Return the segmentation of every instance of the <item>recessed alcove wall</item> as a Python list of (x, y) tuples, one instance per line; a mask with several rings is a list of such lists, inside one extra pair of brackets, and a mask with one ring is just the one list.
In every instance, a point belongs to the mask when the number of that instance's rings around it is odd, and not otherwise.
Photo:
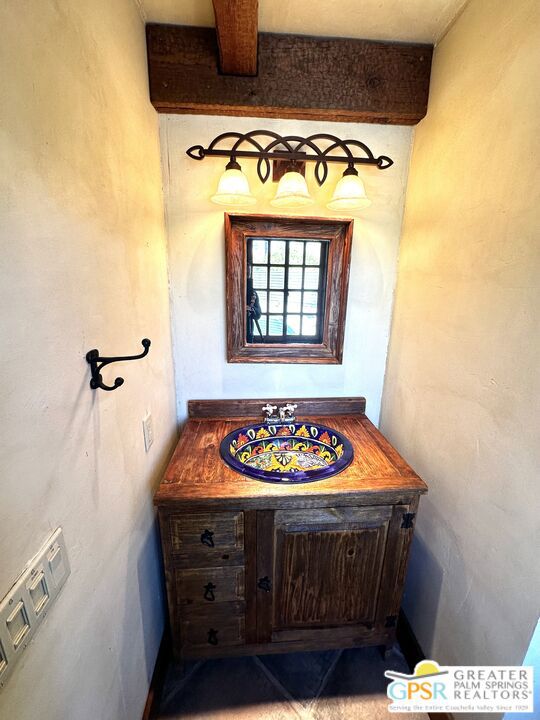
[[(186, 399), (282, 396), (367, 396), (367, 413), (374, 422), (378, 420), (385, 366), (412, 131), (410, 127), (187, 115), (160, 115), (160, 127), (166, 213), (168, 231), (170, 286), (178, 413), (181, 420), (186, 416)], [(207, 145), (216, 135), (231, 130), (245, 132), (259, 128), (266, 128), (282, 134), (308, 135), (325, 132), (366, 142), (376, 155), (385, 154), (394, 159), (394, 165), (383, 172), (369, 166), (360, 170), (373, 205), (356, 213), (352, 252), (343, 365), (261, 365), (227, 364), (226, 357), (224, 238), (223, 210), (235, 210), (214, 205), (210, 200), (226, 162), (216, 157), (197, 162), (186, 155), (186, 149), (195, 144)], [(317, 202), (314, 206), (287, 214), (340, 217), (325, 208), (343, 169), (341, 165), (330, 166), (329, 180), (319, 189), (313, 178), (313, 164), (307, 164), (307, 180)], [(260, 199), (258, 205), (245, 211), (280, 215), (269, 203), (277, 186), (270, 181), (262, 185), (256, 175), (256, 162), (247, 160), (241, 165), (249, 178), (253, 193)]]
[(500, 0), (471, 1), (434, 52), (428, 116), (416, 127), (400, 255), (399, 275), (380, 429), (428, 483), (429, 493), (422, 500), (403, 607), (426, 654), (444, 664), (497, 665), (521, 663), (538, 618), (538, 598), (540, 594), (538, 501), (540, 404), (539, 361), (540, 190), (538, 152), (540, 97), (538, 93), (540, 6), (536, 0), (521, 0), (510, 5)]

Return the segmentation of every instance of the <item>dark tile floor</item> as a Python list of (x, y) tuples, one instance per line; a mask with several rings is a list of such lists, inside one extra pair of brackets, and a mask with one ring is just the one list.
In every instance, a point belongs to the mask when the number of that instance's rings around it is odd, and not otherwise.
[[(396, 647), (385, 662), (376, 647), (350, 650), (302, 653), (204, 661), (188, 665), (181, 677), (173, 664), (169, 669), (162, 694), (159, 720), (381, 720), (397, 716), (389, 713), (384, 670), (388, 669), (409, 672), (403, 656)], [(427, 720), (427, 716), (410, 714), (398, 716), (411, 720)]]

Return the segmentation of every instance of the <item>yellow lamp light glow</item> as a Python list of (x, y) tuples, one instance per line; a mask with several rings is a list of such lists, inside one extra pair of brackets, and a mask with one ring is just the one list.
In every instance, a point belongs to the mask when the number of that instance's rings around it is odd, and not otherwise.
[(247, 177), (242, 171), (240, 166), (236, 161), (232, 160), (227, 163), (226, 168), (219, 180), (217, 191), (211, 198), (212, 202), (222, 205), (237, 206), (242, 206), (253, 205), (257, 202), (256, 198), (252, 195)]
[(310, 196), (305, 178), (298, 172), (294, 170), (289, 170), (280, 179), (275, 196), (271, 201), (272, 206), (284, 208), (295, 208), (314, 204), (314, 199)]
[(331, 200), (327, 205), (328, 208), (334, 210), (346, 210), (356, 208), (368, 207), (371, 203), (366, 194), (362, 180), (358, 176), (358, 171), (353, 167), (348, 167), (337, 184)]

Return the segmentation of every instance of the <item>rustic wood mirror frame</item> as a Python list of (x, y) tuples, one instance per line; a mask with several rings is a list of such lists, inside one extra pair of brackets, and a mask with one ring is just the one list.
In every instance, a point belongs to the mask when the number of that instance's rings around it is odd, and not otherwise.
[[(236, 214), (225, 213), (226, 268), (227, 362), (244, 363), (298, 363), (341, 364), (342, 360), (353, 224), (352, 219)], [(323, 320), (322, 343), (305, 343), (270, 344), (246, 342), (246, 299), (247, 237), (320, 239), (329, 243), (326, 275), (326, 293)]]

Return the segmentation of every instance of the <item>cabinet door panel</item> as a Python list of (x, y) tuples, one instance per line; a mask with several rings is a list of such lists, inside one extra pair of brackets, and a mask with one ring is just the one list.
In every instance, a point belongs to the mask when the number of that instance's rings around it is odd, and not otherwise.
[(280, 601), (275, 618), (277, 627), (289, 628), (307, 625), (327, 625), (373, 621), (384, 548), (385, 528), (371, 529), (283, 533), (280, 554), (282, 564), (278, 595)]
[(368, 508), (336, 508), (274, 513), (274, 567), (272, 632), (298, 628), (312, 629), (357, 624), (372, 624), (375, 618), (388, 529), (392, 508), (384, 506)]

